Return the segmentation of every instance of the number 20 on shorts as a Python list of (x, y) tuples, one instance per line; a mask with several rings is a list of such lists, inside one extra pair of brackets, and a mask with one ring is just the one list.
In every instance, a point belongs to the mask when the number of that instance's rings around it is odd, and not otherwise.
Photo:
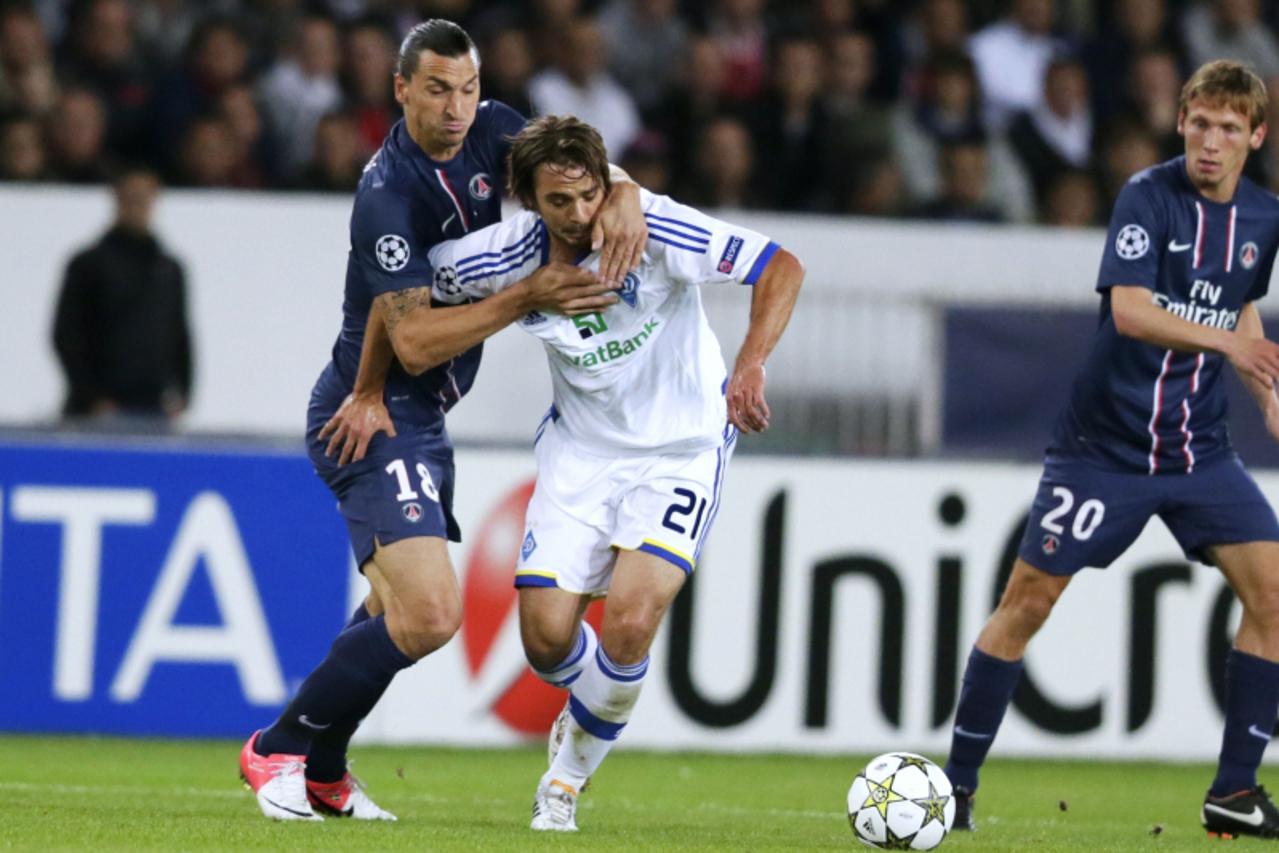
[[(1094, 498), (1085, 500), (1079, 507), (1073, 518), (1071, 533), (1076, 540), (1085, 541), (1090, 538), (1103, 521), (1105, 512), (1104, 502)], [(1052, 493), (1059, 502), (1053, 509), (1044, 515), (1041, 525), (1044, 529), (1059, 536), (1064, 533), (1065, 528), (1059, 521), (1069, 515), (1076, 501), (1072, 491), (1064, 487), (1054, 487)]]

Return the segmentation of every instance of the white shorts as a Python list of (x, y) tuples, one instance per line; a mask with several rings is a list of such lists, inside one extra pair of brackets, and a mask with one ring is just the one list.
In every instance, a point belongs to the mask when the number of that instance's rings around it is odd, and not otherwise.
[(548, 423), (535, 447), (538, 469), (536, 486), (527, 511), (526, 527), (515, 578), (516, 587), (545, 586), (580, 594), (605, 595), (610, 584), (617, 550), (639, 550), (651, 553), (691, 574), (717, 511), (726, 468), (736, 442), (736, 429), (728, 426), (722, 447), (689, 454), (609, 458), (586, 452), (569, 441), (552, 421)]

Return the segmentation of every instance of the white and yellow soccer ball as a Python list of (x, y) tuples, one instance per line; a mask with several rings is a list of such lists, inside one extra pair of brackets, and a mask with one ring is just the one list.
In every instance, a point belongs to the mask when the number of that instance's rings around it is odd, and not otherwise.
[(927, 758), (908, 752), (890, 752), (872, 759), (853, 781), (848, 793), (848, 816), (853, 832), (860, 841), (873, 848), (892, 850), (932, 850), (943, 841), (953, 824), (955, 808), (951, 784), (943, 771)]

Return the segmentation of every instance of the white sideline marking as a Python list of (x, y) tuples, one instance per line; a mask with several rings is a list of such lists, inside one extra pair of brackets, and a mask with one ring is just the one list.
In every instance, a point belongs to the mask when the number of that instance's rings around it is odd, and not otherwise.
[[(0, 791), (19, 791), (82, 795), (154, 795), (175, 794), (185, 796), (251, 799), (251, 794), (242, 789), (179, 787), (151, 787), (131, 785), (74, 785), (55, 783), (0, 782)], [(701, 802), (693, 811), (740, 815), (766, 815), (778, 817), (845, 821), (845, 816), (837, 811), (777, 809), (757, 809)], [(393, 794), (393, 799), (440, 804), (464, 804), (511, 807), (523, 805), (523, 801), (506, 798), (452, 797), (425, 793)], [(655, 804), (627, 798), (609, 799), (608, 806), (634, 812), (657, 811)], [(596, 807), (597, 803), (587, 800), (581, 805), (587, 809)], [(996, 819), (992, 816), (983, 819), (992, 822)], [(387, 793), (385, 788), (379, 793)]]

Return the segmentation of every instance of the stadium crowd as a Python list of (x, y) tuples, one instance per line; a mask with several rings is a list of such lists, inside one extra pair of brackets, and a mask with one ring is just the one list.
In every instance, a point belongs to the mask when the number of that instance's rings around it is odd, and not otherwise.
[[(349, 192), (399, 112), (391, 87), (398, 39), (415, 22), (434, 15), (462, 22), (481, 45), (483, 93), (529, 114), (573, 113), (599, 127), (611, 155), (643, 184), (703, 208), (737, 207), (966, 221), (1099, 225), (1129, 174), (1178, 153), (1177, 92), (1189, 70), (1210, 58), (1247, 60), (1279, 93), (1279, 2), (1270, 0), (628, 0), (0, 0), (0, 181), (101, 183), (119, 163), (149, 163), (173, 186)], [(1249, 164), (1250, 177), (1279, 190), (1278, 133)]]

